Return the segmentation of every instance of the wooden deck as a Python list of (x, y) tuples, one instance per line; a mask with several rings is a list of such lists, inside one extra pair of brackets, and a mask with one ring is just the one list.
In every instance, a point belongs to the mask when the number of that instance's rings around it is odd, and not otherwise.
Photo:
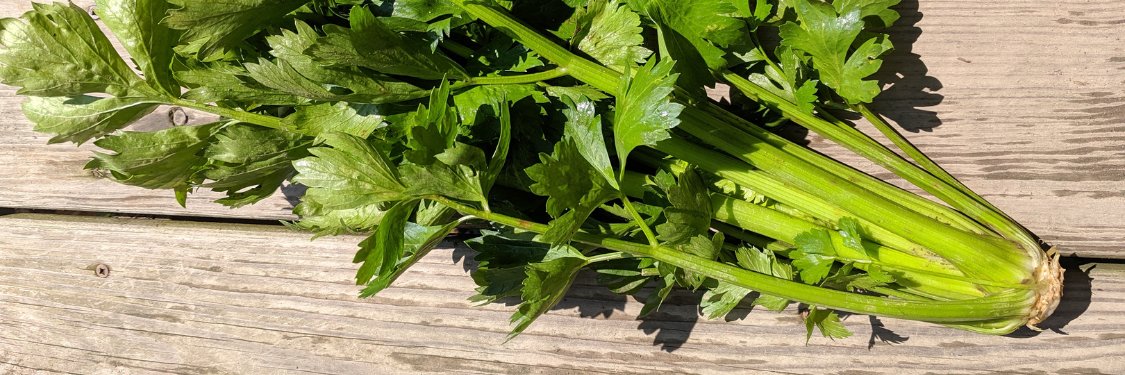
[[(844, 321), (856, 336), (836, 341), (815, 337), (806, 346), (797, 312), (739, 311), (745, 318), (730, 322), (700, 320), (692, 294), (676, 293), (658, 315), (637, 321), (640, 303), (608, 293), (585, 274), (564, 301), (517, 339), (504, 344), (512, 305), (471, 306), (471, 253), (452, 239), (377, 297), (360, 301), (352, 284), (355, 237), (310, 238), (267, 222), (292, 217), (288, 211), (299, 192), (288, 189), (261, 204), (233, 211), (208, 202), (215, 196), (193, 195), (186, 210), (176, 205), (170, 193), (120, 186), (81, 169), (94, 146), (46, 145), (47, 136), (33, 132), (9, 86), (0, 91), (0, 209), (81, 211), (87, 215), (16, 214), (0, 217), (0, 374), (287, 373), (655, 373), (930, 373), (1125, 374), (1125, 138), (1125, 1), (1067, 1), (1059, 2), (934, 0), (904, 2), (886, 77), (896, 85), (878, 99), (878, 108), (906, 128), (923, 128), (907, 136), (949, 170), (1069, 256), (1065, 299), (1044, 332), (1021, 331), (1006, 337), (983, 336), (923, 323), (851, 315)], [(27, 0), (0, 0), (0, 17), (16, 16), (31, 7)], [(810, 145), (850, 163), (871, 166), (814, 137)], [(167, 113), (159, 110), (137, 126), (152, 128), (169, 126)], [(212, 221), (232, 219), (262, 219), (258, 225)]]

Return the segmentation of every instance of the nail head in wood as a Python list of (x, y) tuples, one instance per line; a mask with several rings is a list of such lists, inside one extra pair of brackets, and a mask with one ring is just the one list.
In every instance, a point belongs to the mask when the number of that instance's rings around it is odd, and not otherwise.
[(94, 268), (94, 272), (97, 277), (101, 278), (105, 278), (109, 277), (111, 269), (107, 264), (102, 263), (98, 263)]
[(190, 118), (187, 112), (180, 107), (171, 107), (168, 111), (168, 116), (170, 123), (174, 126), (182, 126), (187, 124)]
[(109, 178), (111, 174), (110, 172), (104, 169), (99, 168), (95, 168), (89, 170), (90, 175), (96, 179), (102, 179)]

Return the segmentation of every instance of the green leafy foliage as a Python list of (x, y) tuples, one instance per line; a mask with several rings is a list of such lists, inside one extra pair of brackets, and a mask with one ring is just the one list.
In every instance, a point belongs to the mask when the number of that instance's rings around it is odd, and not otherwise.
[(159, 23), (165, 18), (170, 6), (167, 0), (96, 0), (97, 14), (122, 42), (125, 48), (139, 67), (150, 86), (160, 88), (164, 93), (174, 96), (180, 96), (180, 86), (174, 79), (171, 69), (174, 52), (173, 48), (178, 42), (179, 32)]
[(704, 316), (709, 319), (716, 319), (727, 315), (748, 295), (752, 292), (750, 289), (744, 288), (730, 283), (718, 282), (716, 286), (709, 288), (704, 294), (700, 303), (701, 311)]
[(98, 97), (82, 95), (71, 97), (29, 97), (22, 107), (25, 115), (36, 125), (34, 130), (55, 135), (48, 143), (72, 142), (81, 144), (94, 138), (99, 138), (125, 127), (156, 109), (157, 105), (143, 100), (130, 98), (124, 99)]
[(573, 141), (564, 139), (556, 144), (552, 155), (540, 154), (540, 163), (526, 169), (526, 173), (535, 183), (528, 187), (533, 193), (548, 197), (546, 208), (548, 214), (555, 218), (550, 224), (550, 230), (544, 234), (544, 240), (554, 244), (561, 244), (567, 242), (586, 220), (589, 215), (600, 206), (618, 194), (609, 184), (606, 179), (585, 160), (578, 150)]
[[(703, 314), (709, 319), (715, 319), (727, 315), (741, 303), (754, 290), (718, 280), (715, 286), (711, 287), (703, 296), (700, 304)], [(743, 268), (788, 280), (792, 279), (794, 275), (789, 264), (781, 262), (770, 251), (751, 248), (739, 248), (735, 253), (738, 265)], [(774, 311), (782, 311), (790, 302), (783, 298), (771, 295), (759, 294), (753, 301), (753, 305), (761, 306)]]
[(453, 3), (448, 1), (426, 0), (396, 0), (393, 2), (391, 15), (395, 17), (400, 17), (425, 22), (441, 17), (460, 13), (460, 9)]
[(682, 243), (695, 236), (706, 233), (711, 224), (711, 202), (708, 191), (702, 179), (694, 168), (689, 168), (677, 176), (676, 185), (667, 187), (667, 197), (671, 205), (663, 210), (667, 221), (659, 225), (656, 228), (660, 240), (670, 244), (677, 244)]
[[(738, 265), (746, 269), (788, 280), (792, 280), (795, 276), (792, 265), (781, 260), (772, 252), (764, 249), (750, 248), (743, 247), (738, 249), (735, 254)], [(788, 300), (781, 297), (765, 294), (760, 294), (753, 302), (754, 305), (761, 306), (774, 311), (780, 311), (790, 304)]]
[[(662, 28), (660, 32), (667, 33), (673, 31), (686, 42), (691, 44), (707, 66), (712, 69), (719, 69), (726, 65), (724, 48), (740, 43), (747, 37), (744, 21), (735, 17), (738, 10), (734, 4), (739, 2), (726, 0), (677, 1), (675, 0), (628, 0), (629, 5), (645, 13), (659, 24), (666, 25), (667, 29)], [(680, 58), (673, 54), (672, 58)]]
[(371, 231), (378, 225), (385, 213), (385, 209), (381, 208), (381, 204), (371, 204), (345, 209), (332, 209), (326, 208), (314, 202), (303, 201), (294, 208), (294, 214), (300, 217), (299, 221), (286, 224), (291, 227), (316, 233), (317, 236), (334, 235), (349, 233), (362, 233)]
[(501, 76), (505, 73), (524, 73), (545, 65), (545, 61), (536, 53), (525, 46), (511, 39), (502, 37), (493, 37), (485, 40), (484, 44), (470, 53), (464, 67), (472, 74), (479, 74), (487, 76)]
[(202, 153), (214, 131), (218, 128), (218, 124), (200, 126), (176, 127), (156, 132), (128, 132), (103, 138), (95, 142), (96, 146), (114, 153), (95, 152), (95, 158), (85, 165), (87, 169), (101, 169), (110, 172), (117, 181), (121, 183), (151, 189), (186, 189), (199, 180), (195, 173), (203, 168), (207, 160)]
[[(709, 238), (705, 235), (699, 235), (692, 237), (685, 243), (675, 246), (676, 249), (707, 260), (716, 260), (720, 255), (722, 251), (722, 245), (725, 240), (725, 236), (721, 232), (717, 232), (713, 236)], [(679, 269), (676, 272), (676, 280), (681, 285), (693, 289), (699, 289), (707, 280), (706, 275), (699, 274), (691, 271)]]
[(167, 0), (177, 7), (167, 14), (164, 23), (174, 29), (183, 30), (182, 41), (193, 43), (200, 57), (206, 57), (225, 47), (235, 47), (260, 30), (269, 26), (280, 24), (286, 15), (309, 2), (311, 0), (237, 0), (213, 2), (185, 0)]
[(863, 243), (863, 230), (859, 221), (854, 218), (841, 218), (838, 223), (838, 233), (843, 240), (843, 245), (862, 252), (867, 251)]
[(459, 221), (450, 221), (442, 225), (424, 226), (410, 221), (411, 216), (418, 204), (418, 200), (405, 200), (395, 203), (391, 208), (384, 212), (374, 233), (360, 244), (360, 248), (353, 261), (362, 264), (356, 275), (357, 284), (365, 286), (360, 293), (360, 297), (369, 297), (390, 286), (402, 273), (436, 246), (455, 228)]
[(292, 162), (308, 155), (307, 150), (310, 143), (291, 133), (242, 124), (225, 127), (214, 135), (213, 139), (203, 155), (209, 159), (209, 167), (203, 174), (209, 182), (202, 185), (215, 191), (227, 193), (227, 197), (217, 200), (218, 203), (233, 207), (241, 207), (270, 197), (293, 172)]
[[(366, 284), (359, 296), (364, 297), (372, 296), (388, 287), (411, 266), (415, 264), (423, 257), (442, 242), (456, 227), (459, 221), (452, 221), (444, 225), (424, 226), (408, 221), (402, 232), (403, 238), (403, 247), (400, 258), (388, 268), (381, 268), (378, 276)], [(399, 251), (394, 251), (383, 256), (388, 257), (392, 255), (400, 255)], [(378, 247), (367, 250), (371, 252), (378, 251)]]
[(617, 97), (615, 114), (613, 124), (616, 153), (619, 160), (619, 170), (624, 170), (625, 160), (632, 150), (640, 146), (650, 146), (670, 137), (669, 129), (674, 128), (679, 122), (678, 115), (685, 108), (681, 104), (672, 102), (670, 98), (678, 75), (670, 73), (674, 62), (666, 59), (658, 63), (650, 59), (647, 64), (638, 70), (631, 78), (627, 76), (621, 80), (619, 91), (623, 94)]
[(351, 29), (327, 28), (329, 36), (324, 43), (311, 47), (310, 53), (322, 61), (337, 65), (366, 67), (385, 74), (398, 75), (427, 79), (440, 79), (450, 76), (466, 76), (465, 71), (455, 62), (441, 54), (433, 51), (427, 46), (409, 42), (364, 7), (354, 7), (349, 18)]
[(385, 118), (379, 105), (338, 102), (333, 104), (321, 104), (296, 108), (295, 112), (285, 118), (286, 125), (295, 133), (311, 136), (316, 136), (336, 132), (344, 133), (362, 138), (368, 137), (376, 130), (386, 126)]
[(537, 318), (561, 301), (579, 270), (587, 264), (586, 258), (574, 248), (569, 246), (555, 246), (550, 248), (542, 261), (529, 264), (525, 267), (526, 278), (521, 289), (521, 303), (511, 319), (514, 326), (509, 338), (510, 339), (521, 333)]
[(313, 28), (302, 22), (296, 22), (294, 31), (282, 30), (280, 34), (268, 36), (266, 40), (271, 48), (270, 53), (276, 58), (272, 61), (261, 59), (256, 63), (246, 64), (247, 76), (270, 88), (314, 101), (330, 101), (341, 100), (366, 103), (386, 103), (425, 97), (426, 91), (411, 84), (365, 71), (356, 66), (328, 66), (333, 60), (321, 60), (305, 52), (322, 44), (317, 41), (322, 40)]
[(411, 200), (406, 200), (397, 203), (385, 212), (374, 234), (366, 240), (360, 244), (360, 249), (357, 253), (354, 261), (363, 263), (357, 272), (356, 281), (359, 285), (367, 284), (374, 278), (384, 278), (392, 273), (395, 266), (404, 253), (405, 229), (411, 215), (418, 202)]
[(813, 307), (809, 310), (805, 318), (806, 333), (806, 342), (811, 338), (814, 327), (821, 332), (822, 336), (832, 339), (843, 339), (851, 336), (852, 334), (841, 322), (839, 316), (833, 311)]
[(618, 71), (627, 71), (631, 67), (646, 60), (652, 51), (642, 46), (644, 40), (639, 15), (628, 8), (623, 6), (616, 0), (592, 0), (583, 8), (579, 9), (572, 18), (573, 26), (572, 44), (598, 61)]
[(885, 8), (893, 2), (880, 2), (863, 6), (858, 2), (840, 2), (839, 10), (828, 4), (813, 0), (797, 0), (794, 7), (800, 23), (787, 23), (781, 26), (782, 44), (807, 53), (812, 59), (821, 81), (850, 103), (869, 103), (881, 90), (877, 82), (866, 78), (878, 71), (882, 63), (880, 56), (892, 48), (891, 42), (883, 35), (860, 36), (864, 29), (863, 14), (875, 14), (881, 17), (894, 11)]
[(860, 19), (869, 19), (869, 17), (876, 17), (881, 23), (877, 26), (887, 27), (891, 26), (900, 16), (898, 12), (890, 8), (900, 3), (900, 0), (836, 0), (831, 2), (838, 14), (846, 14), (858, 10)]
[(190, 88), (182, 95), (183, 99), (207, 103), (212, 102), (231, 107), (254, 108), (262, 106), (307, 104), (308, 99), (286, 92), (278, 91), (253, 80), (244, 66), (237, 66), (219, 62), (217, 63), (195, 63), (190, 66), (184, 66), (174, 72), (176, 80)]
[(619, 189), (619, 185), (615, 176), (606, 145), (602, 127), (603, 127), (601, 116), (597, 114), (597, 108), (593, 101), (581, 100), (563, 111), (567, 118), (565, 129), (566, 136), (573, 141), (577, 150), (593, 169), (606, 179), (607, 183), (615, 189)]
[(819, 100), (817, 94), (819, 81), (806, 77), (806, 64), (798, 53), (789, 48), (779, 48), (777, 54), (777, 62), (775, 63), (759, 49), (752, 52), (753, 60), (765, 62), (762, 73), (750, 74), (746, 79), (795, 104), (805, 113), (813, 113)]
[(847, 285), (848, 289), (866, 290), (870, 290), (877, 287), (884, 287), (896, 282), (895, 277), (889, 272), (876, 265), (872, 265), (867, 267), (866, 274), (854, 275)]
[(309, 204), (325, 209), (353, 209), (383, 202), (400, 200), (406, 198), (406, 187), (400, 179), (398, 170), (385, 153), (374, 145), (361, 138), (342, 133), (323, 134), (326, 146), (309, 149), (312, 156), (292, 162), (298, 174), (293, 180), (309, 187), (301, 205)]
[(521, 288), (527, 275), (523, 268), (529, 264), (543, 261), (551, 246), (534, 240), (535, 233), (510, 233), (487, 231), (481, 236), (464, 242), (476, 253), (473, 260), (478, 263), (472, 274), (473, 281), (479, 286), (476, 290), (478, 294), (470, 298), (471, 302), (490, 303), (507, 297), (518, 297), (521, 293)]
[(802, 281), (808, 284), (814, 284), (818, 283), (828, 276), (831, 271), (836, 252), (829, 232), (824, 229), (815, 229), (798, 235), (795, 239), (797, 250), (792, 253), (793, 265), (798, 269)]
[(503, 107), (508, 107), (512, 104), (517, 103), (527, 98), (537, 103), (546, 103), (547, 99), (536, 85), (522, 84), (486, 85), (473, 87), (455, 94), (453, 99), (462, 123), (468, 126), (475, 126), (478, 122), (478, 115), (481, 111), (485, 111), (486, 116), (482, 116), (481, 120), (497, 117)]
[(7, 18), (0, 21), (0, 43), (4, 48), (0, 49), (0, 83), (20, 87), (18, 94), (36, 96), (71, 96), (92, 93), (107, 93), (117, 96), (128, 94), (140, 80), (114, 50), (113, 46), (86, 12), (73, 4), (52, 3), (48, 4), (33, 4), (34, 11), (26, 13), (20, 18)]

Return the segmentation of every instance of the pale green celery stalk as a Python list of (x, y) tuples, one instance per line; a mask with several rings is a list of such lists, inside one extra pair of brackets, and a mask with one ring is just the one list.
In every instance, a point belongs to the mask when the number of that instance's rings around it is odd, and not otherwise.
[[(718, 221), (774, 239), (792, 244), (797, 235), (816, 228), (825, 228), (823, 225), (806, 220), (772, 207), (767, 207), (751, 203), (719, 193), (712, 192), (712, 216)], [(871, 248), (872, 253), (886, 255), (887, 259), (879, 258), (874, 260), (906, 268), (927, 270), (936, 273), (963, 277), (963, 274), (945, 260), (931, 253), (915, 254), (894, 249), (881, 243), (865, 239), (863, 243)], [(645, 178), (642, 173), (627, 171), (624, 175), (621, 185), (624, 193), (629, 196), (638, 197), (643, 196), (642, 186)], [(867, 255), (851, 249), (845, 249), (844, 258), (850, 260), (873, 261)], [(833, 228), (828, 227), (834, 237), (838, 237)], [(905, 245), (916, 246), (907, 241)]]
[(840, 219), (851, 217), (857, 219), (867, 231), (868, 238), (875, 242), (904, 251), (923, 258), (940, 258), (934, 253), (906, 238), (898, 235), (864, 218), (859, 218), (827, 201), (824, 197), (793, 189), (787, 185), (780, 182), (760, 170), (754, 168), (743, 162), (732, 157), (689, 142), (677, 135), (658, 144), (659, 149), (678, 159), (697, 166), (719, 177), (730, 181), (739, 186), (750, 189), (792, 208), (797, 208), (819, 220), (829, 223), (837, 223)]
[[(777, 107), (789, 119), (854, 152), (865, 157), (935, 196), (973, 218), (987, 225), (1005, 237), (1025, 245), (1033, 243), (1024, 229), (989, 204), (982, 204), (975, 193), (967, 193), (904, 159), (896, 153), (872, 140), (861, 132), (852, 128), (845, 129), (803, 111), (787, 100), (730, 71), (722, 73), (722, 77), (732, 86), (753, 98), (767, 102)], [(1036, 243), (1029, 251), (1040, 251)]]
[[(977, 285), (1006, 289), (1027, 287), (1020, 284), (1003, 284), (969, 279), (945, 260), (934, 255), (920, 256), (895, 249), (867, 240), (863, 240), (864, 252), (845, 246), (843, 239), (834, 229), (792, 215), (772, 207), (766, 207), (718, 193), (711, 193), (713, 219), (738, 229), (762, 235), (767, 238), (750, 238), (750, 243), (765, 247), (773, 246), (772, 250), (779, 250), (768, 238), (794, 244), (796, 236), (814, 229), (826, 229), (834, 242), (838, 259), (845, 262), (855, 262), (857, 267), (865, 270), (870, 263), (898, 272), (900, 281), (914, 292), (937, 299), (961, 299), (985, 296), (985, 290)], [(644, 193), (640, 188), (644, 182), (644, 175), (636, 172), (626, 172), (621, 187), (627, 195), (637, 197)]]
[(922, 168), (951, 186), (955, 187), (966, 195), (992, 210), (1017, 226), (1024, 236), (1030, 238), (1031, 234), (1023, 226), (1018, 224), (1000, 209), (979, 195), (931, 159), (883, 119), (883, 117), (873, 112), (864, 103), (851, 106), (859, 113), (889, 140)]
[[(787, 151), (804, 160), (822, 167), (830, 172), (847, 179), (868, 189), (875, 193), (895, 201), (906, 202), (905, 206), (939, 221), (960, 229), (975, 233), (996, 236), (994, 232), (955, 210), (892, 185), (885, 183), (847, 165), (833, 162), (826, 156), (794, 143), (758, 126), (730, 113), (713, 103), (705, 103), (701, 105), (712, 114), (728, 120), (733, 124), (737, 124), (739, 128), (777, 147)], [(835, 125), (851, 128), (845, 124), (840, 123)], [(881, 147), (881, 145), (876, 145), (872, 147)]]
[[(881, 244), (908, 252), (919, 257), (928, 258), (933, 256), (931, 251), (921, 245), (916, 245), (913, 237), (909, 240), (885, 229), (883, 223), (870, 221), (865, 217), (853, 214), (856, 210), (845, 211), (827, 202), (825, 195), (835, 195), (830, 192), (819, 195), (810, 194), (792, 188), (791, 184), (776, 180), (758, 170), (747, 168), (743, 162), (684, 140), (683, 137), (674, 137), (658, 143), (658, 149), (686, 162), (694, 164), (723, 178), (728, 179), (741, 186), (745, 186), (780, 202), (796, 207), (800, 207), (824, 220), (835, 222), (841, 218), (850, 217), (858, 219), (867, 231), (868, 237)], [(1009, 251), (1005, 253), (1019, 256), (1019, 252)], [(931, 238), (932, 241), (942, 241), (943, 237)], [(887, 217), (888, 220), (894, 221), (895, 217)]]
[[(1035, 264), (1027, 253), (1017, 252), (984, 238), (954, 228), (917, 213), (883, 197), (871, 193), (844, 179), (831, 175), (822, 169), (759, 140), (755, 142), (731, 125), (695, 107), (689, 106), (681, 114), (681, 127), (691, 134), (766, 171), (783, 182), (810, 193), (832, 195), (831, 200), (858, 217), (870, 220), (900, 235), (912, 238), (918, 243), (937, 253), (971, 276), (1002, 282), (1017, 282), (1027, 279)], [(473, 16), (490, 25), (507, 33), (526, 46), (557, 65), (568, 69), (572, 77), (612, 94), (617, 94), (620, 75), (612, 70), (576, 55), (508, 15), (505, 11), (486, 4), (454, 0), (456, 4)], [(733, 135), (741, 139), (734, 141), (722, 139)], [(715, 136), (715, 130), (723, 132), (724, 136)]]
[(766, 237), (756, 233), (750, 232), (736, 226), (728, 224), (724, 222), (712, 220), (712, 228), (724, 233), (728, 237), (736, 239), (745, 243), (759, 248), (769, 250), (781, 254), (785, 254), (795, 249), (789, 243)]
[(719, 149), (763, 170), (783, 183), (800, 190), (830, 196), (830, 200), (857, 217), (866, 219), (897, 234), (909, 238), (946, 259), (968, 275), (1001, 282), (1018, 282), (1027, 278), (1034, 265), (1025, 252), (1015, 251), (1015, 244), (994, 238), (984, 237), (959, 230), (936, 221), (867, 190), (754, 138), (728, 124), (708, 118), (704, 112), (685, 110), (681, 114), (680, 129)]
[[(712, 215), (716, 221), (790, 244), (795, 243), (796, 236), (813, 229), (821, 228), (827, 229), (837, 244), (842, 246), (843, 241), (833, 228), (809, 221), (772, 207), (762, 206), (712, 191)], [(967, 281), (963, 273), (943, 259), (931, 253), (920, 255), (898, 250), (867, 239), (862, 242), (867, 252), (861, 252), (855, 249), (843, 248), (840, 256), (842, 260), (869, 263), (873, 262), (888, 265), (892, 268), (926, 273), (931, 275), (952, 276), (961, 281)], [(624, 193), (633, 197), (639, 197), (644, 194), (640, 188), (644, 182), (644, 175), (637, 172), (626, 172), (621, 185)], [(957, 296), (981, 296), (980, 289), (969, 287)], [(986, 283), (986, 285), (1013, 288), (1019, 285)], [(769, 245), (771, 241), (755, 238), (751, 242)], [(874, 254), (876, 258), (869, 257), (868, 253)]]
[[(992, 296), (958, 301), (925, 301), (894, 299), (821, 288), (750, 271), (666, 247), (635, 243), (606, 236), (582, 232), (578, 232), (572, 240), (638, 256), (650, 257), (658, 261), (721, 281), (799, 302), (821, 307), (857, 313), (942, 323), (970, 323), (1006, 319), (1016, 326), (1025, 322), (1035, 296), (1033, 291), (1024, 289), (1001, 293)], [(549, 227), (545, 224), (480, 210), (440, 196), (427, 197), (467, 215), (495, 223), (538, 233), (544, 233)]]
[(895, 271), (901, 284), (926, 295), (948, 299), (962, 299), (985, 296), (987, 290), (980, 285), (995, 289), (1027, 288), (1021, 284), (991, 283), (968, 278), (951, 266), (943, 262), (922, 258), (887, 247), (866, 241), (862, 242), (863, 250), (854, 249), (846, 245), (842, 236), (831, 228), (824, 228), (813, 223), (789, 216), (769, 208), (719, 194), (711, 194), (714, 219), (773, 238), (794, 244), (797, 236), (815, 229), (825, 229), (832, 240), (837, 253), (835, 257), (841, 261), (852, 262), (865, 271), (869, 265), (876, 265), (885, 269)]
[[(811, 222), (795, 218), (767, 207), (747, 202), (721, 194), (713, 193), (711, 195), (713, 217), (717, 220), (776, 239), (793, 244), (797, 236), (814, 229), (826, 229), (832, 238), (842, 244), (839, 234), (832, 228), (826, 228)], [(963, 276), (963, 274), (950, 265), (919, 257), (868, 241), (862, 241), (866, 252), (849, 248), (839, 249), (840, 256), (848, 260), (869, 262), (874, 261), (884, 264), (915, 270), (923, 270), (944, 275)], [(874, 254), (877, 258), (870, 257), (867, 253)]]
[[(910, 207), (947, 224), (979, 234), (996, 235), (996, 233), (959, 212), (889, 184), (883, 184), (862, 172), (843, 164), (827, 166), (819, 162), (828, 158), (823, 155), (799, 146), (792, 152), (799, 157), (815, 164), (819, 164), (835, 174), (849, 178), (878, 194), (889, 197), (896, 201), (901, 200), (911, 202)], [(785, 150), (788, 142), (784, 139), (722, 109), (713, 103), (709, 103), (708, 109), (715, 114), (732, 119), (733, 123), (739, 124), (747, 131)], [(820, 110), (820, 115), (829, 123), (842, 131), (857, 134), (856, 140), (864, 141), (866, 147), (881, 148), (885, 147), (848, 124), (836, 118), (826, 111)], [(763, 56), (767, 56), (756, 35), (751, 34), (754, 44)], [(772, 59), (766, 57), (764, 61), (778, 71), (782, 70)], [(753, 98), (761, 99), (752, 93), (748, 93), (749, 87), (735, 87)], [(750, 81), (743, 79), (743, 84)]]

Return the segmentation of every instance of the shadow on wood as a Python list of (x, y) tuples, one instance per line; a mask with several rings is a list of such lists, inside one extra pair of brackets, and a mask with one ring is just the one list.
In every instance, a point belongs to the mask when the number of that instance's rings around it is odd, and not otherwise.
[(913, 46), (923, 31), (915, 25), (923, 18), (917, 0), (904, 0), (894, 7), (902, 16), (888, 32), (895, 48), (884, 57), (884, 62), (880, 70), (874, 77), (884, 84), (891, 84), (874, 101), (871, 106), (874, 110), (902, 128), (911, 132), (928, 131), (943, 124), (936, 112), (922, 108), (937, 106), (945, 98), (936, 92), (943, 87), (941, 82), (935, 77), (928, 75), (928, 68), (919, 55), (912, 52)]

